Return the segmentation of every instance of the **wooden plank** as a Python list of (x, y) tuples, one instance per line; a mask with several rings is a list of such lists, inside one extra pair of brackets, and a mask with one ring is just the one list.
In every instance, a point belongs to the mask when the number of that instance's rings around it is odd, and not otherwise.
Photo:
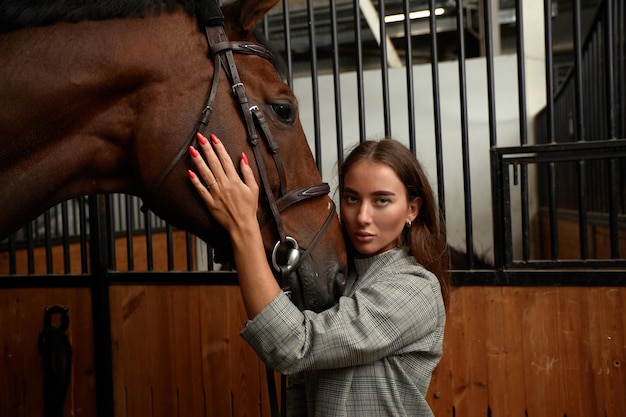
[(232, 371), (231, 376), (231, 384), (233, 395), (233, 416), (259, 416), (261, 407), (260, 403), (261, 399), (260, 396), (262, 380), (260, 379), (258, 370), (259, 366), (259, 360), (255, 353), (251, 348), (239, 335), (240, 330), (245, 324), (247, 317), (241, 296), (238, 293), (238, 297), (230, 297), (231, 304), (229, 307), (229, 323), (231, 346), (230, 366)]
[(596, 406), (596, 413), (602, 413), (608, 416), (622, 416), (626, 407), (626, 375), (622, 365), (623, 360), (626, 356), (626, 347), (624, 333), (624, 295), (620, 288), (597, 288), (589, 292), (590, 302), (593, 306), (590, 310), (590, 333), (592, 337), (593, 354), (591, 368), (594, 378), (594, 394)]
[(488, 378), (486, 365), (485, 344), (487, 333), (485, 318), (486, 303), (484, 289), (480, 287), (469, 287), (460, 289), (458, 304), (459, 308), (451, 318), (453, 322), (459, 320), (461, 324), (459, 329), (463, 338), (457, 342), (459, 356), (454, 358), (452, 363), (454, 399), (452, 404), (456, 411), (456, 416), (477, 416), (484, 417), (488, 411)]
[(126, 286), (122, 287), (112, 286), (110, 289), (111, 329), (113, 345), (113, 375), (115, 417), (139, 415), (150, 416), (153, 412), (144, 404), (150, 404), (151, 399), (150, 390), (150, 359), (152, 346), (149, 342), (148, 336), (150, 318), (148, 314), (148, 289), (143, 286)]
[(589, 398), (589, 393), (593, 391), (592, 381), (588, 378), (579, 378), (586, 373), (586, 364), (587, 360), (582, 358), (589, 358), (593, 353), (589, 351), (588, 312), (588, 303), (579, 288), (558, 288), (559, 299), (558, 308), (554, 313), (558, 315), (560, 326), (558, 336), (558, 345), (560, 349), (559, 364), (565, 397), (563, 412), (569, 415), (594, 415), (594, 410)]
[(233, 412), (231, 380), (232, 370), (229, 365), (232, 345), (230, 338), (232, 333), (229, 320), (230, 308), (233, 298), (239, 297), (239, 287), (223, 287), (213, 286), (209, 288), (201, 288), (202, 296), (200, 300), (200, 328), (196, 330), (200, 333), (202, 354), (200, 365), (202, 372), (201, 382), (203, 388), (204, 408), (207, 416), (231, 416)]
[(486, 340), (489, 399), (489, 406), (493, 416), (507, 415), (507, 410), (526, 410), (526, 393), (522, 388), (526, 377), (523, 365), (524, 353), (521, 347), (524, 336), (522, 328), (519, 324), (519, 313), (522, 309), (525, 292), (524, 288), (514, 288), (495, 287), (483, 289), (488, 299), (486, 306), (485, 323), (488, 333)]
[(459, 335), (459, 328), (462, 324), (460, 312), (462, 311), (458, 306), (460, 299), (457, 295), (457, 291), (452, 291), (450, 298), (450, 302), (446, 314), (446, 325), (444, 339), (443, 354), (439, 364), (434, 371), (426, 398), (435, 416), (440, 417), (452, 417), (453, 391), (453, 373), (451, 372), (453, 359), (458, 353), (458, 341), (463, 340)]
[(558, 371), (559, 357), (557, 333), (558, 325), (557, 318), (554, 310), (558, 302), (558, 293), (556, 287), (539, 287), (528, 295), (524, 304), (524, 310), (520, 312), (521, 320), (524, 336), (522, 346), (524, 354), (524, 370), (527, 376), (525, 380), (525, 388), (527, 399), (527, 412), (530, 417), (539, 416), (559, 416), (563, 414), (562, 406), (564, 402), (563, 382)]

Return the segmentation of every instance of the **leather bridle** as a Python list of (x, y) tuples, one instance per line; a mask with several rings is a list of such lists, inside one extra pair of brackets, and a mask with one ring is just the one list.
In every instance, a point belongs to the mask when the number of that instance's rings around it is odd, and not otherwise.
[[(240, 105), (246, 126), (249, 145), (252, 149), (257, 166), (262, 190), (270, 211), (259, 215), (260, 228), (271, 221), (275, 223), (279, 239), (274, 246), (271, 256), (271, 262), (274, 269), (280, 277), (280, 284), (287, 295), (291, 292), (288, 277), (311, 252), (329, 226), (335, 214), (335, 206), (331, 199), (331, 207), (327, 218), (321, 228), (303, 253), (300, 252), (300, 246), (297, 241), (286, 233), (280, 213), (292, 205), (311, 199), (327, 195), (331, 189), (327, 183), (316, 184), (289, 191), (287, 191), (286, 178), (283, 164), (279, 154), (279, 150), (262, 112), (258, 107), (250, 103), (243, 84), (240, 79), (234, 58), (234, 53), (255, 55), (271, 61), (273, 57), (273, 52), (261, 44), (239, 41), (228, 41), (223, 26), (223, 17), (218, 7), (220, 16), (211, 18), (211, 25), (205, 27), (205, 31), (210, 53), (214, 60), (214, 70), (213, 79), (207, 103), (193, 132), (183, 144), (169, 164), (165, 167), (151, 187), (149, 195), (153, 196), (174, 168), (188, 151), (189, 146), (197, 144), (196, 134), (206, 129), (217, 93), (222, 67), (231, 83), (233, 94)], [(259, 135), (257, 131), (257, 124), (261, 131), (268, 151), (272, 156), (280, 183), (278, 199), (274, 196), (266, 167), (259, 144)], [(283, 257), (284, 263), (279, 258), (279, 252), (282, 248)]]

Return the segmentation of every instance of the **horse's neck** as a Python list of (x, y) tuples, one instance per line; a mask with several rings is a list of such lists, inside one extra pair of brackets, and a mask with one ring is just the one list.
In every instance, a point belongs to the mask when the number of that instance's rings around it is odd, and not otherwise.
[(150, 100), (161, 87), (166, 88), (171, 77), (183, 77), (194, 60), (206, 59), (206, 45), (202, 45), (194, 22), (182, 12), (177, 15), (60, 25), (34, 29), (25, 29), (0, 36), (0, 112), (0, 200), (2, 204), (2, 215), (0, 219), (0, 237), (13, 224), (25, 221), (51, 205), (75, 196), (93, 192), (122, 192), (137, 194), (138, 180), (132, 176), (135, 156), (128, 150), (134, 146), (140, 116), (150, 117)]

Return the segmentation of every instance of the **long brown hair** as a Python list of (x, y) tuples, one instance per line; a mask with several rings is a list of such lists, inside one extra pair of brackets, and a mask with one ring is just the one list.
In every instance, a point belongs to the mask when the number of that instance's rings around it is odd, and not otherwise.
[[(355, 162), (366, 160), (384, 164), (392, 168), (406, 188), (408, 201), (420, 197), (422, 201), (417, 217), (410, 225), (405, 226), (402, 233), (399, 237), (398, 245), (408, 248), (409, 253), (422, 265), (438, 278), (445, 304), (447, 305), (449, 294), (449, 258), (442, 215), (427, 177), (421, 165), (413, 153), (406, 147), (399, 142), (391, 139), (386, 139), (378, 141), (368, 141), (360, 142), (348, 155), (339, 168), (339, 185), (340, 199), (343, 198), (344, 183), (346, 174)], [(355, 256), (356, 252), (349, 239), (345, 239), (351, 260)]]

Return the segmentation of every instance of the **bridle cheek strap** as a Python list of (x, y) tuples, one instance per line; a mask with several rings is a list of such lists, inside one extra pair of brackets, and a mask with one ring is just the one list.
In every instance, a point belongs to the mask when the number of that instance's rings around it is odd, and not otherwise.
[[(279, 240), (275, 246), (272, 255), (274, 269), (281, 274), (283, 285), (287, 281), (287, 277), (299, 264), (303, 259), (310, 255), (312, 250), (317, 244), (329, 226), (335, 214), (334, 203), (324, 224), (302, 255), (295, 256), (293, 252), (299, 249), (297, 242), (286, 234), (280, 214), (287, 207), (298, 202), (328, 194), (329, 188), (327, 184), (319, 184), (287, 193), (286, 177), (284, 166), (278, 152), (279, 148), (273, 137), (262, 111), (255, 105), (251, 105), (243, 84), (240, 79), (234, 59), (233, 52), (259, 55), (267, 59), (272, 59), (273, 55), (268, 49), (261, 45), (242, 42), (228, 42), (222, 27), (206, 27), (207, 37), (210, 49), (216, 60), (216, 66), (222, 65), (232, 85), (232, 91), (240, 105), (246, 126), (249, 144), (252, 148), (257, 165), (262, 188), (269, 208), (271, 217), (277, 229)], [(261, 129), (267, 148), (273, 159), (280, 183), (279, 193), (280, 199), (275, 199), (259, 144), (259, 137), (256, 126)], [(275, 259), (281, 245), (292, 245), (291, 252), (287, 257), (289, 260), (287, 265), (278, 265)], [(268, 221), (260, 219), (261, 228)]]

